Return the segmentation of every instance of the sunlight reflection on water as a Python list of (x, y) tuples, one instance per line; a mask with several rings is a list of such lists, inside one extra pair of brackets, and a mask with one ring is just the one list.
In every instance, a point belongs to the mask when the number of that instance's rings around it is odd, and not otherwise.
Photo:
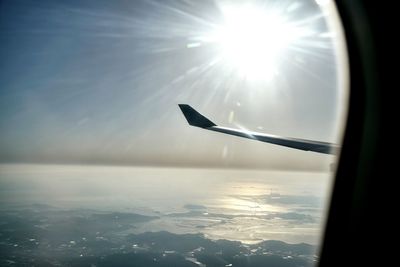
[(47, 165), (1, 165), (0, 170), (1, 198), (1, 209), (13, 205), (24, 205), (36, 203), (45, 204), (68, 209), (93, 209), (107, 211), (121, 211), (160, 216), (159, 219), (138, 226), (130, 232), (140, 232), (164, 230), (177, 233), (201, 232), (212, 238), (221, 238), (239, 240), (249, 243), (267, 239), (276, 239), (297, 242), (314, 242), (318, 239), (325, 200), (329, 189), (330, 173), (316, 173), (258, 170), (212, 169), (132, 167), (79, 166)]

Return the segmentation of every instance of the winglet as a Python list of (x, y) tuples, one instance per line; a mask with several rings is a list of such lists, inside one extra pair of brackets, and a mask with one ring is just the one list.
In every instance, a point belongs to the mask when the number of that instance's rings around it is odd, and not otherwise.
[(190, 125), (202, 128), (208, 128), (217, 125), (202, 115), (190, 106), (186, 104), (179, 104), (179, 106), (186, 119)]

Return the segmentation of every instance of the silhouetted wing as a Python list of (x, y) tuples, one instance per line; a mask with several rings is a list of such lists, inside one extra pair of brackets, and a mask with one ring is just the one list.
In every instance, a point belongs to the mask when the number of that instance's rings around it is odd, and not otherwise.
[(302, 150), (307, 151), (311, 151), (319, 153), (330, 154), (335, 154), (339, 151), (339, 146), (335, 144), (324, 142), (309, 140), (285, 137), (242, 130), (218, 126), (214, 123), (198, 112), (190, 106), (186, 104), (179, 104), (179, 106), (189, 124), (192, 126), (194, 126), (209, 130), (218, 132), (237, 136), (260, 141)]

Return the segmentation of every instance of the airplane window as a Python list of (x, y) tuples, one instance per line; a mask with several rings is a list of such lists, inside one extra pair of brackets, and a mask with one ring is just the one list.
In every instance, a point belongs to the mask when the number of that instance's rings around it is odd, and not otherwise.
[(0, 5), (0, 266), (313, 266), (317, 263), (327, 207), (347, 108), (347, 59), (341, 26), (333, 0), (240, 1), (216, 0), (93, 1), (89, 0), (54, 1), (4, 0)]

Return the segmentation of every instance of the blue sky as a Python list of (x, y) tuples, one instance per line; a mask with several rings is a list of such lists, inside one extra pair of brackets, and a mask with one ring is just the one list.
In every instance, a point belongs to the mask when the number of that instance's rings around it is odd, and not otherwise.
[(287, 136), (333, 142), (339, 141), (338, 119), (341, 111), (338, 101), (341, 93), (337, 80), (337, 61), (332, 38), (317, 4), (292, 1), (252, 1), (263, 8), (279, 7), (285, 16), (310, 28), (315, 33), (308, 36), (297, 46), (286, 53), (284, 59), (276, 65), (279, 72), (271, 81), (250, 81), (242, 78), (226, 63), (213, 61), (220, 51), (213, 43), (190, 47), (197, 37), (205, 34), (223, 20), (219, 5), (228, 1), (36, 1), (7, 0), (0, 3), (0, 162), (42, 162), (151, 165), (260, 167), (306, 169), (325, 169), (333, 159), (329, 156), (303, 152), (204, 131), (189, 127), (177, 107), (179, 103), (188, 103), (220, 125), (235, 127), (241, 126), (251, 130)]

